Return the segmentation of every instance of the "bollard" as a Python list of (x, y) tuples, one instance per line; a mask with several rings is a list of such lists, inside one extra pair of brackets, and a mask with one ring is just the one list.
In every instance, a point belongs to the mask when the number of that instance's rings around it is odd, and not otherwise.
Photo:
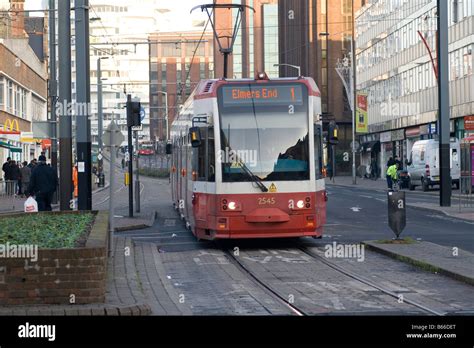
[(403, 231), (406, 226), (406, 207), (405, 192), (401, 191), (396, 192), (388, 192), (388, 219), (389, 225), (392, 230), (395, 234), (398, 241), (400, 235)]

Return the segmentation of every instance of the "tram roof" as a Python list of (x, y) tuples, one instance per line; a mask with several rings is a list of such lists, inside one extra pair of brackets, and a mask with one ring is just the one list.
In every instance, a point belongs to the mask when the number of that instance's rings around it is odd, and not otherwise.
[(252, 78), (230, 79), (211, 79), (201, 80), (195, 90), (194, 99), (203, 99), (212, 98), (217, 96), (217, 90), (219, 86), (227, 84), (252, 83), (282, 82), (301, 82), (307, 85), (310, 92), (310, 96), (321, 97), (320, 91), (313, 78), (309, 77), (285, 77), (283, 78), (253, 79)]

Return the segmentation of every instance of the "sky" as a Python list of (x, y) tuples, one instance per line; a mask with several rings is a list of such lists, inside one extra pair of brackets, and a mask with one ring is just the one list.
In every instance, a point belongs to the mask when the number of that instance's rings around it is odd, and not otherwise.
[[(196, 9), (191, 16), (190, 11), (193, 7), (210, 2), (206, 0), (162, 0), (158, 2), (163, 8), (171, 9), (171, 12), (166, 15), (167, 20), (166, 27), (162, 29), (165, 31), (189, 30), (191, 28), (183, 28), (183, 18), (186, 22), (191, 23), (192, 20), (207, 20), (207, 14), (202, 13), (200, 9)], [(48, 0), (26, 0), (25, 5), (25, 10), (37, 10), (46, 8), (48, 4)], [(135, 0), (130, 0), (131, 7), (134, 4), (139, 7), (139, 2)], [(32, 13), (33, 16), (42, 15), (39, 13)], [(93, 5), (94, 0), (91, 1)]]

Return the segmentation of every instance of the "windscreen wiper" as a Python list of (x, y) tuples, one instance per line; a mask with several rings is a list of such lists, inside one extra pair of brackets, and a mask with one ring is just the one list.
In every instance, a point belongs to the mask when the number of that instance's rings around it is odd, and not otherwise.
[(250, 170), (245, 163), (240, 160), (238, 162), (243, 170), (261, 190), (263, 192), (268, 192), (268, 188), (263, 184), (263, 181)]

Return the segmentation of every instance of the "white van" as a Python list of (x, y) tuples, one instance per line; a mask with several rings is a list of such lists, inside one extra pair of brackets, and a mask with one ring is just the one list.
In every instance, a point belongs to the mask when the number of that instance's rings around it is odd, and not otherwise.
[[(429, 139), (431, 140), (421, 140), (414, 143), (408, 163), (408, 174), (410, 178), (410, 182), (409, 184), (410, 190), (414, 190), (416, 186), (421, 186), (424, 191), (428, 191), (429, 188), (440, 184), (439, 150), (439, 140)], [(451, 138), (450, 145), (450, 163), (452, 183), (455, 184), (457, 189), (459, 189), (460, 175), (460, 141), (454, 138)]]

